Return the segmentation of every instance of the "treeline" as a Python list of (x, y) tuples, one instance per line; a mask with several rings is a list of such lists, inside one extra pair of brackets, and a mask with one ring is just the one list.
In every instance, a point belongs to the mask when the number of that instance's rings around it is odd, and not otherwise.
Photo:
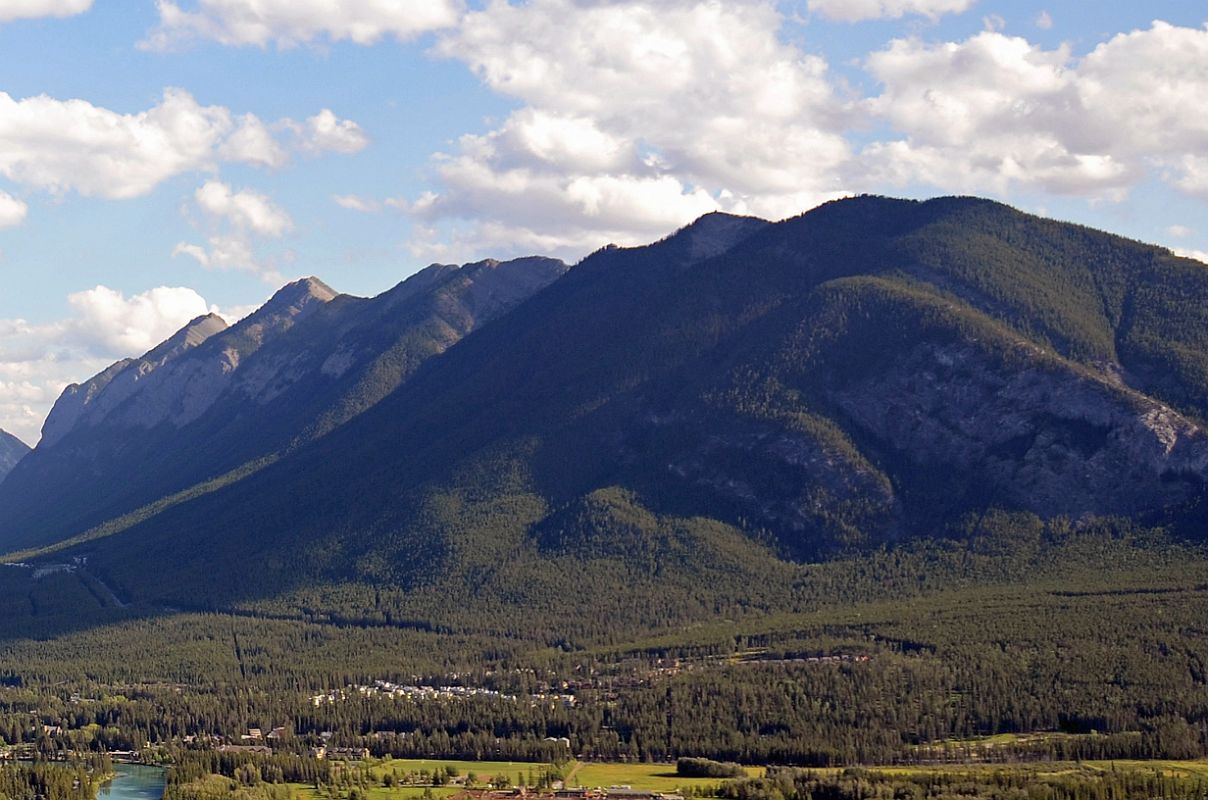
[(0, 765), (0, 798), (7, 800), (95, 800), (99, 782), (112, 774), (112, 767), (107, 757), (97, 756), (91, 758), (62, 763), (39, 761), (32, 763), (14, 763)]
[(212, 775), (217, 775), (237, 780), (241, 785), (296, 783), (316, 785), (331, 782), (333, 773), (331, 762), (292, 754), (274, 754), (224, 753), (211, 750), (183, 750), (174, 754), (171, 768), (167, 770), (166, 781), (167, 787), (177, 787), (192, 783)]
[(676, 774), (683, 777), (704, 778), (726, 778), (741, 777), (746, 774), (742, 766), (734, 763), (724, 763), (702, 758), (682, 757), (676, 761)]

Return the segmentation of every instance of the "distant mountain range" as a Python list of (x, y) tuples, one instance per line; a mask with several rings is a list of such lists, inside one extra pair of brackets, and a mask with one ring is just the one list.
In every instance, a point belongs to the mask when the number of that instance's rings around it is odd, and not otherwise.
[(0, 482), (6, 477), (16, 465), (30, 450), (29, 446), (16, 437), (0, 429)]
[(252, 316), (228, 329), (215, 317), (200, 318), (142, 358), (123, 362), (63, 394), (46, 424), (43, 440), (0, 485), (0, 549), (80, 554), (124, 597), (180, 607), (323, 607), (322, 586), (380, 587), (431, 599), (432, 609), (461, 597), (499, 606), (546, 603), (551, 573), (571, 574), (603, 604), (622, 601), (622, 586), (646, 582), (699, 602), (777, 591), (785, 562), (825, 558), (913, 538), (968, 533), (990, 509), (1077, 521), (1109, 515), (1176, 524), (1200, 519), (1208, 452), (1208, 267), (1158, 248), (968, 197), (916, 202), (865, 196), (836, 202), (780, 223), (714, 214), (649, 247), (602, 249), (571, 269), (547, 258), (427, 269), (374, 300), (340, 296), (314, 278), (288, 286)]

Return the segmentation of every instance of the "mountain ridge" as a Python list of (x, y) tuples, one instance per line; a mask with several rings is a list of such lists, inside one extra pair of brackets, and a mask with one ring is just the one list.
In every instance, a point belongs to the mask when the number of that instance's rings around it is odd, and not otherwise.
[(498, 262), (494, 268), (450, 266), (407, 280), (373, 300), (340, 295), (315, 277), (288, 283), (258, 310), (229, 327), (212, 315), (191, 322), (141, 359), (122, 360), (85, 384), (67, 389), (47, 423), (54, 434), (0, 493), (0, 529), (29, 544), (69, 538), (107, 520), (328, 431), (367, 408), (426, 359), (566, 270), (563, 263), (549, 258)]
[[(696, 608), (715, 590), (739, 603), (744, 592), (779, 592), (783, 563), (828, 558), (918, 538), (972, 535), (978, 520), (998, 511), (1053, 520), (1123, 514), (1147, 524), (1199, 518), (1207, 451), (1202, 427), (1208, 384), (1196, 378), (1208, 363), (1208, 312), (1192, 299), (1208, 297), (1208, 272), (1168, 251), (969, 197), (916, 201), (864, 197), (830, 204), (778, 224), (710, 218), (645, 248), (604, 248), (497, 319), (421, 365), (368, 409), (261, 470), (75, 548), (129, 598), (196, 607), (323, 608), (323, 586), (350, 582), (389, 591), (395, 614), (440, 620), (454, 596), (469, 606), (495, 597), (547, 605), (545, 571), (572, 564), (599, 603), (611, 602), (619, 574), (637, 586), (661, 575), (680, 602)], [(719, 223), (742, 231), (721, 250), (693, 246)], [(184, 557), (204, 553), (207, 581)]]

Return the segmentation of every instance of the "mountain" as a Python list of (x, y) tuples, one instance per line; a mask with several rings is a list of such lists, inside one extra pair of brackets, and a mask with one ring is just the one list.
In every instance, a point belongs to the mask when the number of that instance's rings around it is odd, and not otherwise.
[(30, 450), (29, 446), (16, 437), (0, 429), (0, 481), (1, 483), (17, 464)]
[(247, 472), (300, 443), (328, 432), (369, 407), (409, 377), (417, 365), (559, 276), (567, 267), (560, 261), (536, 258), (504, 262), (488, 261), (461, 266), (433, 265), (372, 300), (341, 295), (314, 277), (282, 287), (262, 308), (230, 327), (216, 315), (201, 317), (140, 358), (121, 361), (81, 385), (68, 387), (45, 422), (43, 440), (0, 491), (0, 527), (7, 543), (22, 547), (68, 538), (91, 527), (207, 481), (222, 480), (232, 469)]
[(915, 201), (860, 196), (776, 224), (715, 214), (647, 248), (606, 248), (440, 355), (426, 360), (367, 410), (245, 477), (112, 527), (72, 548), (126, 598), (186, 608), (241, 607), (291, 614), (422, 620), (437, 626), (525, 607), (525, 624), (594, 626), (621, 619), (698, 619), (723, 609), (774, 608), (800, 577), (792, 562), (830, 558), (915, 538), (974, 535), (996, 511), (1077, 524), (1104, 516), (1177, 524), (1200, 519), (1208, 457), (1208, 269), (1165, 250), (970, 197)]

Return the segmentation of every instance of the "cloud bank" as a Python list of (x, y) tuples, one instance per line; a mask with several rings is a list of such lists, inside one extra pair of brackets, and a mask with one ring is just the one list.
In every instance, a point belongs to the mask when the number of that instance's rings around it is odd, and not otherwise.
[(367, 145), (367, 139), (355, 122), (340, 119), (327, 108), (303, 122), (286, 119), (268, 125), (250, 113), (237, 117), (223, 106), (201, 106), (188, 91), (168, 88), (157, 105), (145, 111), (125, 115), (79, 99), (61, 100), (42, 95), (18, 100), (0, 91), (0, 175), (13, 183), (53, 194), (71, 193), (116, 200), (145, 196), (171, 177), (195, 171), (212, 171), (225, 162), (239, 162), (268, 167), (280, 167), (289, 161), (291, 151), (314, 156), (327, 152), (353, 153)]

